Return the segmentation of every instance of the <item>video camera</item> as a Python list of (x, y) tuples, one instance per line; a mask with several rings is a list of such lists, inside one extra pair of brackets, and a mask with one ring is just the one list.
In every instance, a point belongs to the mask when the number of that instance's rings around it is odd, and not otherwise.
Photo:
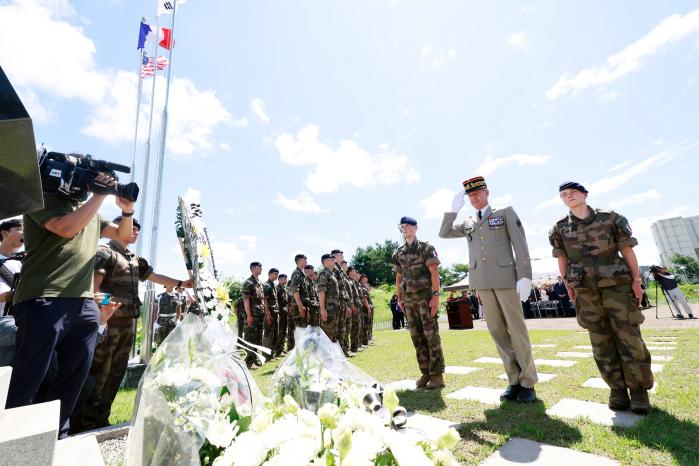
[(140, 187), (134, 182), (123, 184), (118, 183), (114, 186), (106, 185), (95, 180), (100, 173), (105, 174), (119, 181), (115, 171), (130, 173), (130, 167), (105, 161), (93, 159), (91, 155), (71, 154), (66, 154), (55, 152), (49, 152), (42, 147), (39, 151), (39, 162), (42, 188), (45, 193), (58, 193), (80, 202), (85, 201), (89, 192), (100, 194), (112, 194), (126, 199), (134, 203), (137, 199)]

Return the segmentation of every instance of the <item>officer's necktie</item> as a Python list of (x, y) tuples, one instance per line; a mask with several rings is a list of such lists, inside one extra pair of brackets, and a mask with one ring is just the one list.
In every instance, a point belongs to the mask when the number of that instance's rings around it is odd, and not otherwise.
[(479, 221), (482, 220), (482, 212), (480, 209), (478, 212), (478, 217)]

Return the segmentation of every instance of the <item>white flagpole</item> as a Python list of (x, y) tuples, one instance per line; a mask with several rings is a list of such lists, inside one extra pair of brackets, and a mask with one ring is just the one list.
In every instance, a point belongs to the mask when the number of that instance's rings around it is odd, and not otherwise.
[[(158, 156), (155, 175), (156, 185), (150, 218), (151, 222), (151, 231), (149, 239), (149, 252), (148, 261), (155, 269), (157, 253), (157, 240), (162, 184), (164, 159), (167, 131), (169, 92), (172, 64), (172, 55), (174, 43), (175, 18), (178, 1), (174, 0), (171, 25), (170, 45), (168, 59), (164, 104), (161, 123)], [(148, 281), (144, 310), (144, 336), (141, 351), (141, 359), (146, 362), (150, 361), (152, 346), (152, 333), (153, 325), (152, 321), (155, 292), (152, 281)], [(157, 45), (156, 43), (155, 68), (157, 70)]]
[[(134, 140), (132, 154), (132, 160), (130, 178), (130, 182), (135, 181), (137, 150), (138, 134), (141, 100), (142, 96), (143, 80), (141, 70), (143, 59), (145, 55), (145, 43), (143, 48), (140, 49), (140, 53), (138, 69), (138, 76), (139, 76), (137, 97), (136, 112), (135, 125)], [(145, 17), (142, 17), (141, 22), (142, 24), (146, 21)], [(139, 37), (140, 35), (140, 24), (139, 26)]]
[[(147, 224), (145, 213), (146, 213), (148, 198), (147, 199), (148, 189), (151, 143), (151, 139), (153, 123), (157, 69), (157, 58), (159, 38), (159, 16), (157, 16), (159, 2), (156, 0), (156, 27), (153, 51), (154, 62), (151, 89), (151, 96), (148, 127), (144, 153), (144, 168), (140, 190), (139, 210), (141, 217), (142, 229), (145, 233)], [(136, 251), (138, 256), (142, 256), (146, 235), (145, 234), (137, 244)]]

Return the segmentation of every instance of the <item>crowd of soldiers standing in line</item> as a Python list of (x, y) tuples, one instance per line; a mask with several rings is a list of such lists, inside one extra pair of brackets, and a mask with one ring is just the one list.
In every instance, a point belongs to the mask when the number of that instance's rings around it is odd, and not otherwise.
[[(304, 254), (297, 254), (294, 259), (296, 267), (289, 278), (286, 274), (280, 274), (277, 268), (269, 269), (266, 282), (261, 282), (262, 266), (261, 262), (252, 262), (250, 266), (251, 276), (243, 283), (242, 296), (236, 305), (238, 335), (250, 343), (270, 349), (272, 358), (283, 356), (294, 348), (294, 330), (310, 325), (320, 327), (333, 342), (339, 343), (345, 356), (351, 357), (373, 343), (373, 325), (374, 307), (370, 293), (371, 287), (367, 278), (345, 262), (342, 250), (336, 249), (321, 256), (322, 267), (319, 274)], [(263, 363), (255, 353), (249, 351), (246, 362), (250, 369), (258, 369)]]

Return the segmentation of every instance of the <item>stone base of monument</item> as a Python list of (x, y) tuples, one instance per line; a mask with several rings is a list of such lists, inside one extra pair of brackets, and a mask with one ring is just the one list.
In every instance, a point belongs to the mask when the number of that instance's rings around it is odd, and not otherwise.
[(147, 364), (139, 362), (129, 362), (126, 372), (121, 384), (121, 388), (137, 388), (143, 374), (147, 366)]

